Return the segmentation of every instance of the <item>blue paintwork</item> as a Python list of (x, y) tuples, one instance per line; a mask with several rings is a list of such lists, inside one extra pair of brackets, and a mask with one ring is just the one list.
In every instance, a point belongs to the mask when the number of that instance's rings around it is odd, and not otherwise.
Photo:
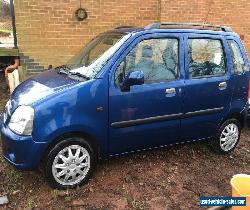
[[(123, 59), (133, 46), (134, 46), (140, 41), (146, 38), (158, 38), (166, 36), (180, 39), (180, 53), (183, 52), (183, 43), (182, 34), (156, 33), (151, 33), (136, 37), (123, 54), (114, 64), (111, 70), (111, 75), (109, 83), (109, 105), (112, 110), (109, 114), (109, 120), (111, 123), (120, 121), (140, 119), (157, 116), (172, 114), (177, 114), (182, 112), (182, 89), (184, 86), (184, 80), (182, 79), (184, 76), (184, 54), (181, 53), (180, 58), (179, 72), (181, 80), (164, 83), (146, 84), (138, 86), (132, 86), (129, 92), (122, 92), (114, 83), (114, 73), (117, 66)], [(135, 151), (140, 149), (173, 143), (180, 138), (180, 119), (176, 120), (166, 121), (156, 123), (124, 128), (110, 128), (109, 135), (109, 154), (114, 155), (118, 153), (123, 153), (129, 151)], [(174, 97), (169, 97), (165, 94), (165, 90), (173, 87), (177, 89), (176, 96)]]
[[(13, 133), (7, 126), (11, 116), (8, 116), (6, 123), (2, 125), (1, 132), (3, 144), (3, 154), (5, 159), (17, 168), (26, 169), (32, 169), (37, 167), (46, 150), (56, 139), (65, 134), (78, 132), (92, 137), (100, 147), (100, 155), (103, 157), (175, 143), (206, 138), (214, 136), (220, 123), (232, 113), (239, 113), (245, 118), (247, 111), (247, 89), (249, 80), (248, 71), (240, 76), (232, 75), (233, 67), (230, 50), (226, 40), (232, 39), (238, 42), (247, 67), (249, 65), (247, 56), (239, 37), (235, 33), (204, 30), (182, 29), (159, 29), (147, 30), (139, 28), (133, 29), (117, 29), (112, 32), (133, 34), (110, 59), (94, 79), (82, 82), (71, 79), (65, 75), (60, 75), (54, 70), (45, 72), (29, 79), (18, 86), (11, 97), (11, 115), (19, 105), (29, 105), (35, 108), (34, 130), (31, 136), (20, 136)], [(116, 68), (129, 51), (139, 42), (145, 38), (173, 37), (179, 39), (179, 77), (176, 81), (136, 85), (131, 86), (130, 91), (121, 91), (114, 82), (114, 75)], [(187, 37), (204, 37), (220, 39), (223, 44), (226, 58), (227, 72), (224, 76), (199, 79), (189, 79), (187, 60)], [(168, 120), (122, 128), (112, 128), (110, 124), (117, 122), (148, 118), (152, 117), (192, 112), (223, 107), (223, 111), (207, 115), (202, 115)], [(228, 87), (224, 90), (218, 90), (218, 84), (223, 81), (227, 81)], [(142, 80), (142, 75), (138, 72), (134, 72), (129, 75), (134, 79)], [(171, 94), (164, 93), (167, 88), (175, 88), (176, 92)], [(102, 113), (97, 111), (97, 107), (103, 107)]]
[[(207, 38), (220, 40), (223, 44), (226, 58), (225, 60), (227, 68), (227, 72), (224, 76), (201, 78), (203, 79), (189, 79), (185, 80), (185, 95), (183, 99), (183, 103), (184, 107), (183, 109), (184, 113), (189, 112), (193, 112), (199, 110), (203, 110), (224, 107), (223, 111), (213, 114), (205, 116), (202, 115), (190, 118), (182, 119), (182, 128), (183, 136), (186, 140), (201, 139), (214, 136), (216, 134), (218, 126), (223, 118), (229, 114), (230, 108), (231, 96), (233, 92), (233, 86), (234, 86), (232, 78), (230, 75), (232, 75), (232, 69), (229, 65), (228, 46), (223, 36), (217, 35), (210, 35), (190, 33), (190, 34), (185, 35), (185, 41), (189, 38)], [(224, 90), (219, 90), (218, 85), (222, 82), (227, 82), (227, 88)], [(186, 78), (189, 78), (188, 69), (188, 59), (186, 55), (185, 60)], [(186, 54), (189, 52), (186, 46), (185, 53)]]
[(1, 134), (2, 142), (2, 149), (3, 157), (9, 162), (17, 168), (20, 169), (34, 169), (36, 168), (38, 163), (40, 162), (42, 153), (48, 147), (48, 143), (46, 142), (36, 142), (34, 141), (32, 136), (21, 136), (17, 135), (11, 131), (6, 125), (2, 126)]

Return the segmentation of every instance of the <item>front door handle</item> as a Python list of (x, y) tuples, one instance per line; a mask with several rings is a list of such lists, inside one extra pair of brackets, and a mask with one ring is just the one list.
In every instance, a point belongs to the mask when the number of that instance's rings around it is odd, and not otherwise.
[(165, 91), (166, 94), (175, 94), (176, 93), (176, 89), (174, 88), (167, 88)]
[(223, 82), (219, 83), (219, 89), (222, 90), (226, 89), (227, 87), (227, 83), (226, 82)]

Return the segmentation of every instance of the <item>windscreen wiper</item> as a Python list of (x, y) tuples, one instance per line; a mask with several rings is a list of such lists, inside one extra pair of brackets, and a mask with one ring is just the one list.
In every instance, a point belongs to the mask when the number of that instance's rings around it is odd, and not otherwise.
[(55, 68), (60, 70), (57, 72), (60, 74), (67, 74), (68, 75), (70, 70), (71, 70), (68, 66), (64, 65), (62, 65)]
[(89, 79), (91, 78), (78, 72), (69, 72), (70, 75), (75, 75), (83, 78), (87, 80), (91, 80)]
[(60, 69), (59, 70), (58, 73), (60, 74), (64, 74), (68, 75), (77, 76), (81, 77), (87, 80), (88, 80), (91, 78), (78, 72), (73, 72), (69, 71), (71, 70), (67, 65), (63, 65), (56, 68)]

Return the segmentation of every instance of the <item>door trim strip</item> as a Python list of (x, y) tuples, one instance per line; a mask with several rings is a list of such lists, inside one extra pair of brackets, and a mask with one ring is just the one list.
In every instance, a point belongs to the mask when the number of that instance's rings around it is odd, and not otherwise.
[(121, 128), (133, 126), (138, 125), (151, 123), (161, 121), (171, 120), (178, 119), (183, 115), (183, 113), (179, 113), (177, 114), (165, 115), (153, 117), (146, 118), (140, 119), (132, 120), (117, 122), (112, 123), (111, 126), (113, 128)]
[(202, 110), (200, 110), (192, 112), (188, 112), (184, 114), (185, 119), (187, 117), (191, 117), (201, 115), (210, 114), (217, 113), (223, 111), (224, 107), (219, 107), (221, 108), (217, 108)]
[(216, 108), (203, 110), (193, 111), (195, 112), (180, 113), (168, 115), (164, 115), (160, 116), (146, 118), (133, 120), (123, 121), (111, 123), (111, 127), (114, 128), (122, 128), (129, 127), (137, 125), (148, 124), (150, 123), (163, 121), (174, 120), (183, 118), (187, 118), (196, 116), (210, 114), (217, 113), (223, 111), (224, 107), (219, 107), (221, 108)]

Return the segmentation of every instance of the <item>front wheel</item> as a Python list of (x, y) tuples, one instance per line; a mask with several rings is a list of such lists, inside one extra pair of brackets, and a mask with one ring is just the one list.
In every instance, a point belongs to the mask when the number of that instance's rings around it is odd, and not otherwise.
[(226, 120), (221, 126), (214, 141), (212, 141), (212, 145), (215, 150), (219, 153), (224, 154), (226, 154), (234, 150), (239, 142), (240, 138), (241, 128), (239, 121), (235, 119), (228, 119), (230, 120)]
[(73, 188), (77, 186), (81, 185), (87, 182), (90, 177), (92, 176), (93, 170), (95, 163), (95, 159), (93, 150), (87, 141), (81, 138), (68, 138), (63, 140), (53, 147), (47, 156), (45, 163), (44, 172), (45, 170), (45, 175), (49, 183), (53, 188), (62, 189)]

